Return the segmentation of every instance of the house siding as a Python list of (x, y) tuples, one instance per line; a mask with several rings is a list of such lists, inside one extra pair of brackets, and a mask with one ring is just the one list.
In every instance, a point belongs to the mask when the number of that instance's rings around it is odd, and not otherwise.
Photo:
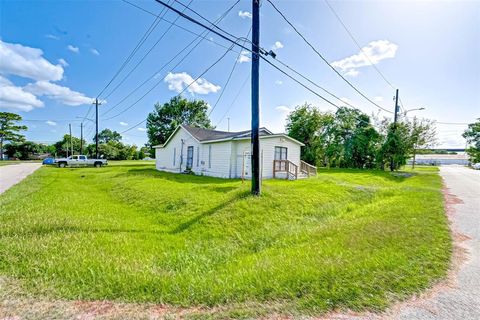
[[(250, 139), (234, 140), (206, 143), (200, 143), (194, 138), (184, 129), (180, 128), (170, 140), (166, 146), (162, 148), (156, 148), (156, 166), (157, 170), (172, 172), (181, 172), (186, 169), (187, 159), (187, 149), (189, 145), (194, 147), (192, 171), (196, 174), (224, 178), (241, 178), (244, 164), (244, 153), (251, 151), (251, 146)], [(300, 166), (300, 145), (284, 137), (272, 137), (264, 136), (260, 138), (261, 166), (261, 170), (262, 178), (268, 179), (273, 177), (273, 163), (276, 146), (284, 147), (288, 148), (287, 159)], [(250, 178), (251, 174), (250, 170), (244, 174), (246, 179)], [(249, 162), (246, 167), (251, 167)], [(173, 160), (175, 155), (175, 165)]]

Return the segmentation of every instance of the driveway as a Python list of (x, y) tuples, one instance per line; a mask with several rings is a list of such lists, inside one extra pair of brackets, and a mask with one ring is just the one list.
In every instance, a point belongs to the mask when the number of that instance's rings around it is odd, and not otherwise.
[(41, 167), (43, 165), (40, 163), (21, 163), (17, 164), (0, 166), (0, 195), (12, 186), (21, 181), (29, 175)]
[(400, 308), (392, 318), (399, 319), (458, 319), (467, 320), (480, 319), (480, 170), (474, 170), (460, 166), (441, 166), (440, 173), (449, 192), (458, 198), (452, 205), (450, 217), (453, 232), (459, 234), (457, 238), (466, 239), (459, 244), (466, 250), (464, 261), (460, 261), (459, 269), (455, 271), (453, 286), (442, 288), (436, 293), (431, 296), (411, 304), (407, 303)]

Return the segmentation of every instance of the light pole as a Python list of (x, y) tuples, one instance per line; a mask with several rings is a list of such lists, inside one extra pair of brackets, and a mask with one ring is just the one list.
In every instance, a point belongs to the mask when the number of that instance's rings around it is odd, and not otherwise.
[(425, 110), (427, 108), (421, 107), (419, 108), (417, 108), (406, 110), (403, 112), (404, 117), (406, 117), (408, 112), (415, 111)]

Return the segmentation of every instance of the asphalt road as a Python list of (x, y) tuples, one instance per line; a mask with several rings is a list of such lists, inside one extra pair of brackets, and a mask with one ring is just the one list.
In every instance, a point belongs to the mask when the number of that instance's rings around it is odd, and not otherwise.
[(17, 164), (0, 166), (0, 195), (12, 186), (21, 181), (29, 175), (41, 167), (43, 165), (40, 163), (21, 163)]
[(450, 217), (453, 231), (460, 234), (462, 238), (467, 240), (461, 242), (461, 246), (465, 248), (466, 252), (465, 261), (461, 262), (458, 272), (454, 277), (453, 285), (442, 288), (430, 297), (412, 304), (406, 304), (397, 311), (393, 318), (398, 319), (436, 319), (455, 320), (459, 319), (466, 320), (480, 319), (480, 170), (474, 170), (460, 166), (442, 166), (439, 171), (449, 191), (458, 198), (460, 203), (453, 204), (453, 211)]

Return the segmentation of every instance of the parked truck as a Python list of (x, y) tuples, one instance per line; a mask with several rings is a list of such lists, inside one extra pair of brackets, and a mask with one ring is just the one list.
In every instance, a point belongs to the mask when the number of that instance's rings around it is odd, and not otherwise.
[(63, 158), (55, 159), (55, 165), (56, 163), (59, 167), (63, 168), (67, 166), (71, 167), (80, 166), (88, 166), (101, 167), (108, 164), (108, 163), (106, 159), (90, 159), (85, 155), (74, 155), (66, 158)]

